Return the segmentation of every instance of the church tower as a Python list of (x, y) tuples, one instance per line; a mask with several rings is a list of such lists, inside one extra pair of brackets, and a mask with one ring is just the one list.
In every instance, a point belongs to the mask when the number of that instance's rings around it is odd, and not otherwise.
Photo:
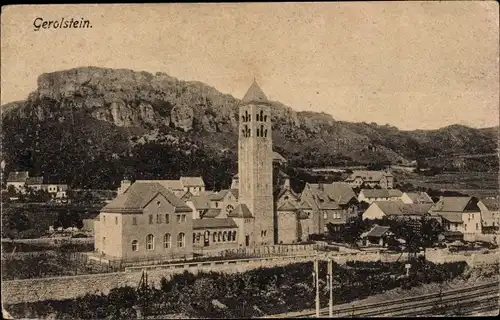
[(254, 217), (253, 233), (251, 237), (251, 245), (274, 245), (273, 186), (273, 170), (272, 163), (273, 159), (271, 125), (271, 108), (266, 96), (254, 80), (241, 102), (239, 109), (238, 169), (239, 187), (239, 202), (246, 205)]

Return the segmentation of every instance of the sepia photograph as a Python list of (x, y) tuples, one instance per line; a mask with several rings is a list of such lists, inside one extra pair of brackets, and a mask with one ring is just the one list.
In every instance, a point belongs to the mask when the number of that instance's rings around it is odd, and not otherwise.
[(3, 319), (226, 319), (271, 318), (449, 317), (498, 316), (500, 307), (500, 221), (499, 166), (500, 78), (499, 2), (495, 1), (350, 1), (336, 2), (7, 5), (1, 9), (1, 108), (1, 298)]

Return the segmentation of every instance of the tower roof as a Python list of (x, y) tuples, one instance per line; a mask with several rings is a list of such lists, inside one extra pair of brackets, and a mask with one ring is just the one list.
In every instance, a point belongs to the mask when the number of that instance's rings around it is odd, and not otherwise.
[(267, 97), (254, 79), (254, 80), (252, 84), (245, 95), (242, 100), (243, 103), (256, 102), (268, 102)]

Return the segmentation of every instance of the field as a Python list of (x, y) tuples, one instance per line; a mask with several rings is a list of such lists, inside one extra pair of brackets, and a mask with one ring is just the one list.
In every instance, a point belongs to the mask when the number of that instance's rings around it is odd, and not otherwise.
[(470, 195), (475, 195), (481, 197), (495, 195), (498, 193), (498, 173), (476, 172), (463, 172), (443, 173), (430, 176), (418, 175), (414, 173), (402, 172), (395, 172), (396, 179), (398, 184), (411, 183), (412, 185), (437, 190), (461, 191)]

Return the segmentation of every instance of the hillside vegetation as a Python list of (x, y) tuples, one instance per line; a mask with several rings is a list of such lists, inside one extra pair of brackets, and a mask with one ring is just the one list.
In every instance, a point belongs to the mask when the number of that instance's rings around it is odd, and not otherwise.
[[(239, 100), (202, 83), (182, 81), (162, 73), (153, 74), (128, 70), (85, 67), (39, 75), (38, 88), (24, 100), (2, 106), (2, 129), (3, 159), (7, 162), (6, 170), (29, 170), (32, 175), (43, 174), (80, 188), (115, 188), (123, 177), (147, 179), (163, 178), (174, 179), (182, 175), (203, 175), (208, 187), (217, 189), (229, 186), (231, 175), (237, 172), (236, 155)], [(297, 112), (279, 102), (272, 102), (273, 148), (289, 160), (290, 165), (298, 167), (315, 167), (380, 163), (406, 163), (420, 157), (444, 156), (455, 154), (490, 154), (496, 152), (498, 128), (476, 129), (455, 125), (437, 130), (400, 131), (393, 126), (337, 121), (329, 114), (310, 112)], [(496, 156), (485, 159), (462, 159), (456, 164), (457, 170), (489, 170), (498, 166)], [(449, 165), (448, 161), (436, 159), (425, 165)]]

